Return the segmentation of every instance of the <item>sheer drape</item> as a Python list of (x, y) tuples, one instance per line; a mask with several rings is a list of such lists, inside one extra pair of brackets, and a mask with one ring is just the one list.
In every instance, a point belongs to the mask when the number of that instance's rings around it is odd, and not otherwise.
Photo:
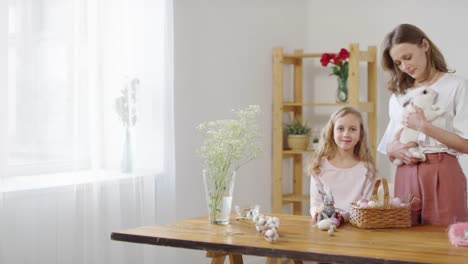
[(130, 179), (56, 187), (47, 190), (41, 189), (6, 193), (3, 197), (1, 213), (1, 263), (145, 263), (145, 255), (149, 263), (155, 263), (150, 248), (138, 247), (110, 241), (110, 231), (123, 228), (154, 223), (154, 216), (155, 201), (151, 194), (154, 193), (154, 178), (147, 178), (140, 177)]
[[(3, 94), (0, 106), (0, 119), (4, 125), (0, 127), (0, 263), (155, 263), (156, 253), (158, 259), (170, 259), (171, 251), (159, 251), (155, 247), (110, 241), (110, 231), (165, 221), (174, 216), (174, 167), (172, 81), (172, 0), (9, 0), (0, 2), (0, 90)], [(132, 171), (122, 174), (121, 162), (124, 156), (125, 124), (116, 110), (116, 100), (124, 95), (123, 90), (136, 84), (135, 123), (129, 126), (131, 133), (131, 153)], [(132, 101), (133, 93), (127, 93), (127, 100)]]

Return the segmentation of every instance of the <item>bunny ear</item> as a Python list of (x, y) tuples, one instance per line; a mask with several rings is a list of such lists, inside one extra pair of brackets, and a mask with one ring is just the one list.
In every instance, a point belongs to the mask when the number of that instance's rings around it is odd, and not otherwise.
[(403, 107), (405, 107), (409, 104), (410, 104), (413, 98), (411, 97), (407, 98), (403, 101)]
[(332, 195), (332, 191), (330, 187), (329, 186), (325, 186), (325, 188), (324, 189), (326, 194), (328, 195)]
[(326, 193), (321, 189), (318, 189), (318, 191), (321, 196), (325, 196)]

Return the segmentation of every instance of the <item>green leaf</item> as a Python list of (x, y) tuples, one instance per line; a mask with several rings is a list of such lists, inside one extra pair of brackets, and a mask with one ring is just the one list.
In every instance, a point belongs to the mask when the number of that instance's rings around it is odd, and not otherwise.
[(308, 127), (306, 123), (301, 123), (300, 121), (296, 120), (291, 123), (286, 125), (286, 130), (288, 135), (305, 135), (309, 134), (310, 130), (311, 130), (310, 127)]

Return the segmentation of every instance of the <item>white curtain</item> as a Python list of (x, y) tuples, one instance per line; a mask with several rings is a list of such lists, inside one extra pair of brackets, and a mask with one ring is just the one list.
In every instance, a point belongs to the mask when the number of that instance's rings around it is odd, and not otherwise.
[[(117, 230), (168, 221), (174, 217), (174, 159), (172, 79), (172, 0), (0, 0), (0, 118), (0, 130), (0, 263), (155, 263), (155, 259), (171, 259), (172, 252), (154, 247), (120, 242), (110, 240), (110, 232)], [(126, 138), (127, 126), (129, 133), (128, 142)]]

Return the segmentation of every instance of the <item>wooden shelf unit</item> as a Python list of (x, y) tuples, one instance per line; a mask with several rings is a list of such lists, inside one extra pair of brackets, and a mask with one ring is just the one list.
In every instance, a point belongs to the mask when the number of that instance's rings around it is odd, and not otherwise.
[[(369, 46), (366, 52), (359, 50), (359, 45), (352, 42), (349, 46), (349, 53), (350, 51), (348, 81), (349, 93), (347, 103), (311, 102), (305, 101), (303, 97), (303, 63), (304, 59), (316, 59), (321, 57), (323, 53), (303, 53), (303, 50), (295, 50), (292, 54), (284, 53), (283, 48), (275, 48), (273, 54), (273, 151), (273, 164), (272, 201), (273, 213), (281, 213), (284, 204), (293, 203), (293, 214), (302, 214), (302, 206), (304, 202), (309, 203), (309, 195), (303, 195), (303, 154), (313, 153), (313, 150), (297, 151), (283, 149), (283, 113), (287, 112), (291, 112), (296, 120), (303, 121), (303, 107), (312, 107), (342, 106), (349, 105), (367, 113), (367, 122), (368, 138), (374, 157), (376, 156), (377, 132), (377, 118), (376, 114), (377, 86), (377, 76), (376, 53), (377, 51), (375, 46)], [(293, 67), (293, 101), (284, 101), (283, 94), (284, 89), (283, 84), (283, 73), (284, 67)], [(292, 179), (293, 183), (292, 188), (292, 193), (283, 194), (283, 159), (292, 157)], [(363, 102), (359, 101), (359, 62), (367, 62), (367, 101)]]

